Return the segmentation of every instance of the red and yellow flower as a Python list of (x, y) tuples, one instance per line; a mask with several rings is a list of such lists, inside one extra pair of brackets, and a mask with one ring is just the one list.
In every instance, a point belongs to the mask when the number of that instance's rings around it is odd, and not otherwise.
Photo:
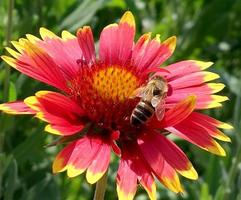
[[(16, 50), (6, 48), (12, 57), (2, 56), (3, 60), (17, 70), (33, 78), (57, 88), (59, 92), (47, 91), (41, 91), (21, 101), (0, 104), (0, 110), (10, 114), (30, 114), (48, 123), (44, 129), (50, 133), (62, 136), (64, 140), (75, 137), (57, 156), (53, 164), (53, 173), (67, 171), (68, 177), (74, 177), (86, 171), (87, 181), (92, 184), (98, 181), (108, 169), (112, 149), (121, 158), (117, 175), (117, 191), (119, 199), (124, 200), (133, 199), (138, 183), (143, 186), (152, 200), (156, 199), (155, 177), (167, 188), (177, 193), (183, 191), (178, 174), (190, 179), (197, 179), (198, 175), (188, 158), (179, 147), (162, 133), (166, 130), (214, 154), (225, 156), (225, 150), (218, 144), (217, 140), (230, 142), (230, 139), (219, 129), (231, 129), (231, 126), (199, 112), (197, 110), (219, 107), (228, 98), (214, 94), (224, 89), (224, 85), (220, 83), (208, 83), (220, 77), (216, 74), (205, 70), (213, 63), (191, 60), (181, 61), (162, 68), (159, 66), (172, 55), (176, 45), (176, 37), (171, 37), (161, 43), (159, 34), (152, 38), (150, 33), (142, 35), (137, 42), (134, 42), (135, 30), (135, 22), (132, 13), (127, 11), (122, 17), (119, 23), (106, 26), (101, 33), (99, 43), (99, 55), (96, 57), (93, 35), (90, 27), (86, 26), (78, 30), (76, 36), (64, 30), (60, 37), (44, 28), (40, 28), (41, 39), (27, 33), (26, 37), (12, 43)], [(164, 77), (168, 84), (168, 92), (165, 102), (165, 116), (160, 122), (154, 117), (140, 128), (130, 126), (130, 116), (139, 99), (129, 98), (135, 90), (141, 86), (145, 85), (152, 74)]]

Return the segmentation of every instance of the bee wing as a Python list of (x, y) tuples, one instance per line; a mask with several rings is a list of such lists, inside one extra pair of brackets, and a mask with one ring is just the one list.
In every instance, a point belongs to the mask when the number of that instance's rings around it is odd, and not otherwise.
[(165, 100), (163, 99), (162, 98), (157, 106), (156, 105), (155, 112), (156, 116), (159, 121), (161, 121), (163, 119), (165, 111)]
[(152, 96), (151, 103), (154, 108), (156, 108), (161, 101), (162, 100), (160, 96), (161, 95), (157, 95), (153, 97)]
[(153, 97), (151, 101), (152, 106), (155, 108), (155, 113), (158, 120), (161, 121), (164, 116), (165, 110), (165, 100), (166, 94), (162, 95), (164, 96), (160, 96), (158, 95)]
[(139, 97), (142, 98), (145, 94), (144, 95), (145, 91), (145, 87), (140, 87), (135, 90), (134, 91), (129, 97), (129, 98), (134, 99), (135, 97)]
[(139, 88), (138, 88), (131, 94), (129, 98), (133, 98), (132, 99), (136, 97), (142, 98), (143, 100), (147, 101), (151, 101), (152, 96), (153, 92), (153, 88), (145, 87), (141, 87)]

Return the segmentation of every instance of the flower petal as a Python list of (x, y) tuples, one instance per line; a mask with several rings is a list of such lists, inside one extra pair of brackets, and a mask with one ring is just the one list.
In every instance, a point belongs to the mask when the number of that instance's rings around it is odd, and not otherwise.
[[(188, 74), (185, 76), (180, 77), (176, 79), (170, 80), (168, 80), (168, 83), (171, 84), (172, 87), (176, 89), (193, 86), (202, 84), (203, 83), (219, 78), (219, 75), (215, 73), (211, 72), (203, 71), (198, 71), (200, 72), (196, 72)], [(168, 67), (167, 70), (169, 70)]]
[(111, 24), (104, 28), (100, 36), (100, 46), (99, 44), (100, 51), (99, 49), (100, 55), (100, 60), (106, 64), (111, 65), (116, 64), (123, 65), (127, 62), (131, 55), (131, 52), (133, 44), (135, 32), (135, 23), (134, 18), (131, 12), (127, 11), (123, 16), (120, 21), (119, 25), (117, 24)]
[[(177, 171), (182, 175), (190, 179), (197, 179), (198, 176), (190, 161), (189, 160), (180, 148), (171, 141), (161, 134), (157, 133), (153, 131), (149, 134), (143, 134), (141, 138), (140, 138), (138, 142), (140, 147), (144, 143), (154, 146), (152, 147), (157, 149), (156, 150), (163, 158), (166, 161)], [(162, 170), (163, 168), (163, 161), (162, 163)], [(157, 174), (161, 174), (159, 173), (158, 173), (154, 170)]]
[(210, 108), (219, 107), (223, 104), (220, 103), (227, 100), (229, 98), (217, 95), (212, 95), (215, 93), (221, 91), (224, 87), (224, 85), (219, 83), (205, 83), (220, 77), (213, 72), (201, 71), (207, 68), (213, 64), (212, 62), (206, 62), (190, 60), (186, 60), (188, 61), (183, 61), (175, 63), (171, 65), (167, 66), (167, 70), (171, 73), (164, 75), (169, 85), (172, 92), (168, 96), (166, 99), (166, 104), (169, 108), (174, 106), (178, 102), (182, 99), (190, 95), (197, 95), (197, 100), (196, 109), (206, 109)]
[[(166, 69), (172, 73), (167, 76), (168, 81), (169, 80), (175, 80), (179, 78), (193, 73), (202, 71), (202, 70), (206, 69), (212, 65), (214, 64), (211, 62), (207, 62), (191, 60), (185, 60), (187, 61), (183, 61), (177, 62), (173, 64), (166, 66)], [(183, 87), (181, 84), (179, 87)]]
[(138, 41), (133, 50), (132, 61), (132, 65), (135, 66), (140, 73), (145, 73), (146, 69), (149, 73), (149, 71), (153, 71), (154, 72), (157, 67), (158, 67), (166, 60), (171, 56), (175, 48), (176, 42), (176, 37), (171, 37), (166, 40), (162, 43), (160, 43), (159, 35), (155, 35), (157, 36), (149, 42), (150, 37), (150, 33), (142, 36)]
[(79, 44), (81, 49), (83, 53), (83, 56), (86, 62), (89, 63), (94, 63), (95, 61), (95, 49), (93, 36), (91, 28), (89, 26), (85, 26), (82, 28), (78, 29), (77, 34)]
[(131, 200), (133, 199), (137, 189), (137, 176), (135, 172), (131, 169), (132, 161), (126, 158), (125, 158), (122, 157), (121, 161), (120, 159), (120, 162), (117, 174), (117, 187), (118, 199), (121, 200)]
[(156, 187), (154, 177), (153, 177), (151, 169), (148, 164), (142, 157), (139, 151), (138, 152), (138, 147), (136, 143), (128, 141), (124, 141), (122, 145), (122, 159), (128, 160), (126, 159), (128, 159), (131, 164), (130, 165), (131, 171), (132, 169), (135, 173), (139, 182), (144, 188), (147, 192), (151, 200), (156, 200)]
[(73, 151), (69, 159), (67, 166), (67, 175), (70, 177), (74, 177), (79, 175), (85, 171), (90, 165), (94, 159), (96, 155), (101, 147), (102, 143), (102, 139), (101, 138), (87, 135), (88, 136), (86, 136), (82, 138), (77, 141), (76, 146)]
[(84, 114), (82, 109), (73, 101), (67, 97), (59, 93), (48, 91), (41, 91), (36, 93), (36, 96), (29, 97), (24, 100), (24, 103), (32, 109), (37, 112), (36, 117), (51, 124), (46, 126), (45, 130), (51, 133), (61, 135), (70, 135), (76, 133), (80, 131), (84, 128), (84, 124), (81, 120), (81, 116)]
[(149, 197), (151, 200), (155, 200), (157, 199), (156, 194), (156, 187), (155, 180), (152, 174), (150, 173), (143, 173), (143, 176), (142, 174), (141, 179), (138, 179), (140, 183), (144, 188), (147, 192)]
[(152, 137), (148, 135), (151, 133), (145, 133), (141, 136), (143, 137), (138, 138), (138, 143), (140, 151), (142, 154), (144, 158), (154, 173), (155, 174), (161, 174), (163, 169), (164, 159), (161, 153), (156, 145), (153, 145)]
[[(36, 42), (37, 46), (38, 45), (46, 51), (52, 57), (55, 62), (61, 69), (61, 70), (64, 74), (64, 75), (68, 80), (78, 73), (79, 69), (79, 65), (76, 60), (82, 59), (83, 55), (82, 56), (82, 51), (79, 46), (77, 38), (73, 35), (67, 31), (63, 31), (62, 34), (62, 39), (59, 37), (52, 33), (53, 34), (45, 35), (43, 37), (43, 41), (41, 40)], [(44, 28), (40, 28), (40, 32), (43, 31)], [(50, 32), (50, 31), (46, 29), (46, 32)], [(54, 37), (51, 37), (51, 35), (55, 35)]]
[(92, 184), (96, 183), (104, 174), (108, 168), (110, 160), (111, 152), (111, 148), (109, 143), (105, 143), (105, 141), (101, 146), (98, 152), (95, 157), (94, 157), (92, 162), (88, 168), (86, 174), (86, 178), (89, 183)]
[(222, 129), (233, 129), (233, 127), (229, 124), (222, 122), (207, 115), (201, 113), (195, 112), (191, 115), (194, 116), (196, 117), (194, 118), (198, 118), (200, 120), (205, 120), (206, 122), (215, 126)]
[(160, 176), (159, 174), (157, 177), (165, 187), (166, 187), (172, 191), (176, 193), (181, 193), (183, 192), (183, 188), (180, 182), (178, 175), (174, 169), (165, 161), (164, 164), (163, 170)]
[(155, 119), (151, 120), (148, 126), (152, 127), (153, 128), (163, 128), (173, 126), (179, 123), (190, 115), (195, 108), (196, 97), (194, 96), (190, 96), (180, 102), (172, 108), (170, 109), (166, 112), (164, 117), (161, 122), (154, 118)]
[(20, 114), (35, 114), (36, 112), (25, 104), (23, 101), (14, 101), (16, 102), (12, 102), (0, 104), (0, 110), (6, 113), (11, 114), (17, 115)]
[(132, 157), (132, 159), (133, 163), (132, 168), (135, 172), (137, 175), (138, 180), (140, 183), (144, 188), (147, 192), (150, 199), (152, 200), (156, 200), (156, 186), (154, 178), (152, 174), (151, 170), (145, 160), (144, 160), (137, 154), (136, 156)]
[(54, 61), (48, 54), (48, 53), (41, 48), (39, 46), (32, 43), (29, 40), (25, 39), (20, 39), (18, 46), (21, 46), (21, 51), (21, 55), (17, 54), (17, 58), (16, 59), (6, 56), (2, 56), (2, 59), (10, 65), (19, 71), (31, 77), (46, 83), (64, 91), (68, 91), (68, 89), (66, 85), (66, 81), (62, 73), (59, 68)]
[(198, 146), (203, 149), (215, 154), (222, 156), (225, 156), (226, 154), (224, 150), (209, 134), (204, 128), (193, 123), (189, 120), (186, 119), (181, 122), (173, 127), (170, 127), (166, 128), (167, 130), (184, 139)]
[(67, 165), (69, 161), (70, 157), (74, 150), (76, 146), (77, 142), (78, 141), (74, 141), (69, 144), (60, 152), (59, 153), (56, 157), (53, 163), (52, 168), (53, 173), (58, 173), (66, 170), (68, 166)]
[(214, 122), (216, 120), (206, 115), (200, 113), (194, 112), (188, 117), (187, 121), (188, 120), (192, 122), (191, 123), (195, 124), (196, 126), (200, 126), (206, 130), (210, 136), (223, 141), (230, 142), (231, 142), (231, 139), (218, 129), (218, 124), (212, 123), (211, 124), (209, 120), (206, 119), (210, 118), (213, 119)]
[(176, 93), (175, 94), (176, 90), (171, 93), (175, 93), (166, 99), (166, 107), (169, 108), (173, 107), (176, 103), (182, 99), (187, 97), (189, 95), (198, 95), (196, 96), (197, 98), (196, 105), (195, 109), (206, 109), (210, 108), (219, 107), (223, 105), (221, 103), (228, 100), (228, 97), (224, 96), (217, 95), (203, 94), (198, 94), (196, 92)]

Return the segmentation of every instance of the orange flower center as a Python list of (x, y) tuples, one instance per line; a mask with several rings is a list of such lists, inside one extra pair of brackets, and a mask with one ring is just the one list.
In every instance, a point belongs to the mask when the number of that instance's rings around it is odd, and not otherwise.
[(135, 75), (125, 69), (120, 68), (115, 66), (113, 66), (97, 71), (93, 74), (93, 81), (92, 86), (103, 99), (108, 100), (112, 99), (113, 101), (122, 102), (126, 100), (133, 92), (138, 86), (138, 81)]
[(114, 127), (130, 125), (129, 118), (136, 104), (136, 99), (131, 99), (130, 96), (140, 85), (141, 81), (132, 71), (127, 68), (123, 68), (119, 66), (108, 66), (96, 65), (91, 68), (87, 67), (82, 69), (80, 76), (77, 76), (70, 84), (72, 92), (73, 97), (77, 100), (79, 104), (85, 111), (89, 119), (94, 122), (106, 128), (112, 128)]

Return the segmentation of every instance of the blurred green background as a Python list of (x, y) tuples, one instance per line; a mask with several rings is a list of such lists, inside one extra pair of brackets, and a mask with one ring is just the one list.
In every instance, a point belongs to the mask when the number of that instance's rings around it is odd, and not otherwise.
[[(64, 28), (74, 33), (80, 27), (87, 24), (93, 28), (95, 39), (97, 41), (102, 28), (107, 24), (117, 21), (126, 10), (131, 10), (136, 17), (137, 27), (137, 38), (144, 32), (160, 33), (162, 40), (175, 34), (178, 39), (177, 48), (173, 56), (168, 62), (172, 62), (187, 59), (196, 59), (216, 62), (210, 70), (220, 74), (222, 80), (227, 86), (222, 93), (229, 97), (231, 101), (224, 103), (223, 108), (213, 109), (207, 112), (216, 118), (234, 124), (235, 130), (226, 132), (232, 139), (232, 143), (223, 145), (227, 152), (227, 157), (223, 158), (212, 155), (186, 142), (180, 140), (176, 141), (187, 154), (192, 161), (200, 176), (197, 182), (181, 178), (186, 192), (182, 195), (177, 195), (166, 190), (158, 182), (158, 199), (219, 200), (241, 200), (241, 133), (240, 129), (241, 105), (241, 16), (241, 0), (152, 0), (148, 1), (138, 0), (134, 1), (128, 0), (83, 0), (15, 0), (12, 16), (12, 28), (7, 34), (8, 20), (8, 7), (10, 0), (0, 0), (0, 55), (5, 54), (4, 46), (8, 45), (7, 39), (16, 40), (28, 33), (38, 35), (39, 27), (44, 26), (58, 34)], [(94, 188), (85, 181), (84, 175), (69, 179), (65, 173), (57, 175), (51, 175), (51, 164), (55, 156), (61, 147), (44, 148), (44, 146), (57, 138), (43, 131), (44, 124), (28, 116), (17, 117), (2, 115), (0, 123), (0, 200), (87, 200), (93, 198)], [(9, 93), (9, 100), (21, 99), (33, 94), (39, 90), (47, 87), (11, 69)], [(115, 182), (116, 170), (118, 166), (118, 159), (114, 156), (109, 172), (108, 185), (105, 199), (110, 200), (117, 199)], [(6, 64), (0, 61), (0, 101), (4, 102), (4, 82), (6, 78)], [(148, 199), (145, 192), (139, 187), (136, 197), (137, 200), (143, 200)]]

